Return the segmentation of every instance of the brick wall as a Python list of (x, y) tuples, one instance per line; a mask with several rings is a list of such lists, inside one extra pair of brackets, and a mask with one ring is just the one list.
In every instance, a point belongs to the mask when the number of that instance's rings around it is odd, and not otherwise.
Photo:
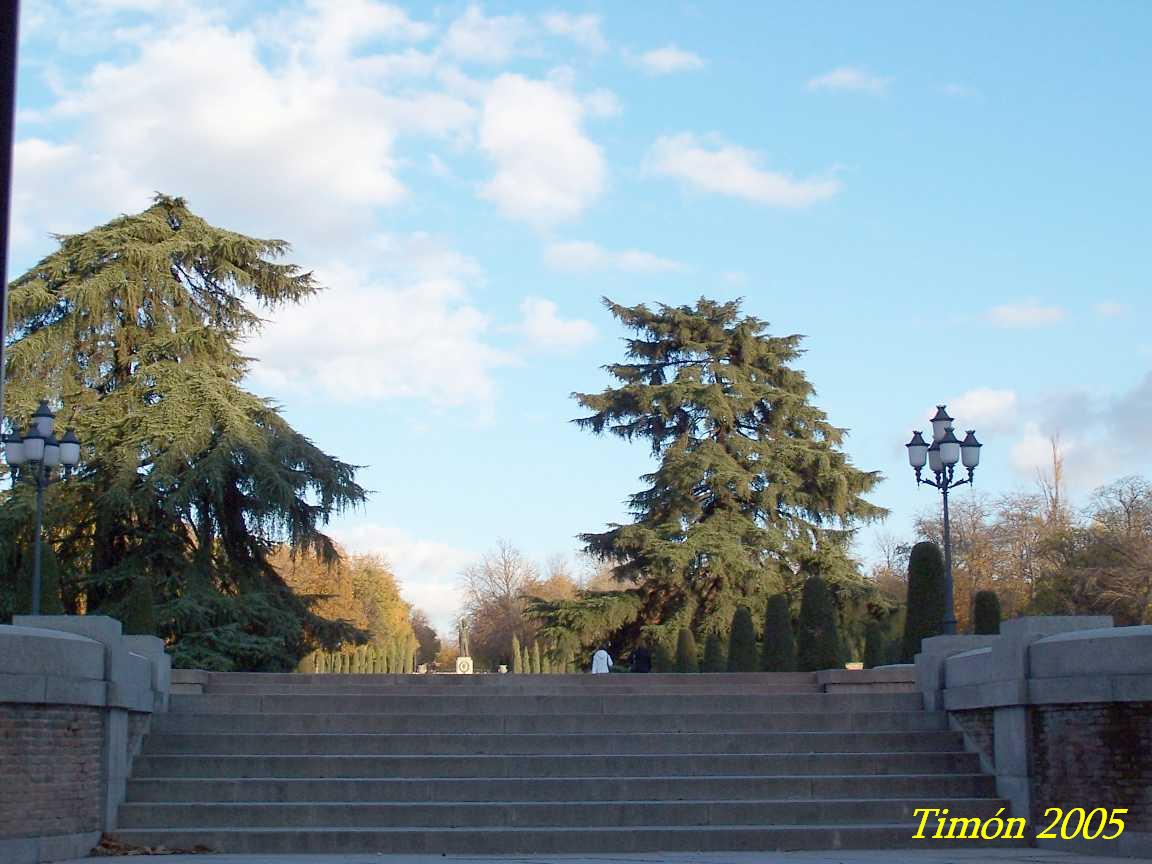
[(40, 704), (0, 703), (0, 836), (27, 837), (99, 832), (102, 826), (103, 788), (102, 776), (103, 710), (98, 707)]
[(1035, 818), (1041, 817), (1047, 807), (1128, 807), (1127, 831), (1152, 831), (1152, 702), (1116, 702), (1035, 706), (1032, 711)]
[(964, 734), (966, 747), (980, 754), (987, 763), (987, 768), (991, 770), (995, 769), (995, 750), (994, 713), (992, 708), (983, 708), (950, 712), (950, 717)]

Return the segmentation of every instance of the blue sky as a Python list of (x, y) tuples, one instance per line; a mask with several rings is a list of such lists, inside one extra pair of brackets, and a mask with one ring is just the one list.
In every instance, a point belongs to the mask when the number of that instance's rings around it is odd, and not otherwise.
[(328, 451), (360, 465), (371, 503), (336, 520), (333, 532), (352, 549), (385, 553), (393, 562), (408, 597), (443, 625), (454, 613), (459, 568), (504, 537), (537, 558), (576, 552), (575, 535), (626, 518), (624, 500), (650, 465), (644, 445), (591, 437), (568, 422), (580, 412), (568, 394), (605, 385), (600, 366), (621, 357), (620, 332), (598, 301), (684, 303), (737, 296), (776, 333), (806, 334), (803, 364), (831, 421), (852, 430), (845, 447), (856, 464), (887, 476), (874, 496), (893, 516), (861, 534), (859, 552), (870, 557), (877, 531), (906, 537), (915, 513), (938, 503), (934, 492), (914, 488), (901, 446), (940, 400), (986, 443), (977, 488), (993, 495), (1029, 487), (1058, 433), (1075, 496), (1124, 474), (1149, 471), (1152, 440), (1152, 336), (1148, 336), (1152, 113), (1149, 109), (1151, 7), (1144, 3), (696, 3), (223, 3), (145, 0), (45, 0), (23, 4), (12, 243), (14, 274), (53, 247), (48, 233), (75, 231), (146, 206), (154, 189), (181, 196), (213, 223), (284, 240), (329, 289), (302, 308), (277, 313), (253, 344), (252, 389), (277, 399), (290, 421)]

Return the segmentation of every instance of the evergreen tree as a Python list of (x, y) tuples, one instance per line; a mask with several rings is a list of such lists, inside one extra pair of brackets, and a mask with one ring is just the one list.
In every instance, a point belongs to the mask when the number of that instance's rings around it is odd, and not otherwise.
[(907, 609), (903, 642), (903, 662), (912, 662), (919, 651), (923, 639), (942, 634), (946, 602), (944, 559), (938, 546), (930, 541), (922, 541), (914, 545), (909, 555)]
[(676, 671), (682, 673), (699, 673), (699, 668), (697, 646), (692, 633), (688, 628), (681, 628), (678, 633), (676, 663)]
[(667, 642), (661, 639), (653, 640), (652, 653), (652, 671), (658, 673), (667, 673), (675, 671), (675, 658)]
[(333, 560), (336, 550), (321, 528), (331, 514), (363, 501), (366, 493), (354, 482), (354, 467), (328, 456), (289, 426), (272, 404), (240, 387), (249, 367), (242, 343), (260, 328), (262, 310), (301, 302), (319, 289), (311, 274), (276, 260), (289, 250), (284, 241), (256, 239), (208, 225), (179, 198), (158, 195), (146, 212), (117, 218), (84, 234), (57, 237), (61, 246), (12, 283), (9, 298), (11, 348), (6, 357), (8, 416), (25, 417), (47, 396), (86, 446), (77, 483), (62, 484), (53, 531), (66, 570), (86, 575), (80, 590), (85, 609), (123, 617), (137, 576), (148, 578), (155, 597), (156, 633), (168, 641), (176, 665), (214, 669), (291, 670), (316, 643), (332, 647), (356, 635), (348, 625), (326, 621), (285, 585), (267, 558), (277, 542)]
[(883, 627), (878, 621), (870, 620), (865, 627), (865, 641), (863, 662), (864, 668), (869, 669), (887, 664), (887, 654), (888, 646)]
[(693, 603), (693, 629), (724, 628), (729, 611), (742, 603), (761, 608), (766, 596), (790, 587), (798, 571), (816, 569), (834, 579), (862, 581), (847, 551), (850, 526), (885, 513), (863, 498), (879, 481), (879, 473), (856, 470), (840, 448), (845, 434), (809, 401), (814, 391), (802, 372), (790, 365), (800, 356), (800, 336), (770, 337), (765, 322), (741, 314), (738, 302), (721, 303), (701, 298), (694, 306), (627, 307), (605, 300), (606, 307), (636, 336), (626, 340), (628, 361), (605, 367), (620, 384), (595, 394), (574, 394), (581, 406), (593, 412), (575, 422), (592, 432), (647, 439), (660, 465), (643, 479), (650, 485), (631, 497), (632, 523), (581, 536), (590, 555), (614, 563), (616, 578), (638, 585), (641, 624), (670, 621), (688, 603)]
[(530, 674), (532, 670), (531, 667), (531, 657), (529, 647), (526, 645), (522, 647), (521, 668), (524, 674)]
[(837, 612), (834, 599), (826, 582), (820, 576), (812, 576), (805, 581), (802, 595), (797, 636), (797, 656), (799, 669), (803, 671), (817, 671), (842, 667), (842, 648), (837, 625)]
[(521, 673), (524, 671), (522, 666), (521, 649), (520, 643), (516, 634), (512, 634), (511, 661), (511, 671), (514, 673)]
[(147, 573), (140, 573), (132, 581), (126, 611), (122, 621), (123, 632), (127, 635), (155, 635), (156, 627), (153, 593), (150, 579)]
[(534, 674), (542, 674), (542, 667), (540, 647), (538, 642), (533, 642), (531, 660), (532, 665), (531, 672)]
[(732, 620), (728, 653), (728, 672), (752, 672), (757, 670), (756, 639), (751, 610), (747, 606), (742, 606), (737, 609)]
[(710, 630), (705, 642), (704, 656), (702, 668), (702, 672), (724, 672), (727, 668), (727, 660), (721, 635), (715, 630)]
[(977, 591), (974, 597), (973, 622), (975, 635), (992, 635), (999, 634), (1001, 621), (1001, 607), (998, 595), (995, 591), (987, 590)]
[(776, 594), (769, 598), (766, 609), (761, 661), (761, 669), (765, 671), (780, 672), (795, 671), (797, 666), (796, 644), (791, 621), (789, 601), (786, 595)]

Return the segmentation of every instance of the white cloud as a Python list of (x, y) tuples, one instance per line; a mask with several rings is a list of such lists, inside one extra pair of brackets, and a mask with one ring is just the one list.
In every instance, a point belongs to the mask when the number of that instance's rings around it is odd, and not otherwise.
[(1019, 398), (1015, 390), (1009, 389), (977, 388), (965, 392), (951, 399), (948, 403), (948, 412), (963, 429), (976, 428), (978, 433), (985, 430), (989, 432), (1000, 433), (1012, 432), (1016, 429), (1018, 420)]
[(692, 52), (681, 49), (673, 44), (661, 48), (651, 50), (640, 55), (638, 61), (645, 70), (651, 74), (662, 75), (676, 72), (697, 70), (705, 67), (705, 61), (700, 57)]
[(993, 325), (1003, 328), (1024, 329), (1039, 328), (1057, 324), (1065, 319), (1067, 313), (1062, 307), (1045, 305), (1035, 298), (1031, 298), (1018, 303), (999, 305), (988, 310), (986, 317)]
[(839, 92), (860, 92), (875, 95), (881, 95), (887, 91), (890, 79), (879, 77), (860, 67), (843, 66), (807, 81), (808, 90)]
[(430, 622), (442, 637), (453, 632), (461, 607), (462, 595), (459, 577), (462, 570), (479, 556), (476, 552), (444, 543), (419, 539), (399, 528), (366, 521), (333, 528), (331, 534), (350, 553), (377, 554), (386, 558), (398, 580), (403, 598), (427, 614)]
[(601, 18), (594, 14), (576, 14), (565, 12), (553, 12), (541, 16), (541, 22), (545, 30), (554, 35), (566, 37), (592, 53), (601, 53), (607, 50), (608, 44), (601, 31)]
[(487, 16), (479, 5), (472, 4), (466, 9), (465, 13), (453, 22), (448, 29), (441, 44), (442, 49), (446, 55), (460, 61), (493, 66), (503, 65), (522, 51), (532, 34), (533, 29), (527, 20), (521, 16)]
[(380, 275), (365, 274), (341, 262), (317, 269), (317, 279), (330, 288), (300, 305), (277, 310), (262, 333), (253, 339), (248, 353), (259, 358), (250, 374), (263, 388), (348, 402), (389, 398), (417, 398), (439, 405), (477, 405), (490, 408), (496, 393), (492, 370), (517, 362), (512, 354), (495, 349), (485, 341), (491, 322), (468, 301), (468, 285), (480, 277), (479, 266), (427, 234), (414, 235), (378, 238), (369, 252)]
[(978, 91), (974, 88), (968, 85), (953, 82), (941, 85), (936, 89), (942, 94), (953, 98), (957, 98), (961, 99), (975, 97), (979, 95)]
[(523, 322), (520, 328), (530, 345), (539, 350), (560, 350), (578, 347), (596, 339), (596, 328), (589, 322), (577, 319), (562, 319), (558, 314), (557, 303), (540, 298), (529, 297), (523, 301), (520, 308), (523, 316)]
[(601, 118), (618, 116), (623, 110), (618, 98), (615, 93), (607, 89), (599, 88), (583, 96), (583, 105), (590, 116)]
[(1106, 301), (1095, 304), (1093, 308), (1096, 315), (1106, 318), (1117, 318), (1125, 316), (1131, 312), (1131, 306), (1121, 303), (1113, 301)]
[(762, 157), (755, 151), (725, 142), (714, 135), (705, 140), (689, 132), (658, 138), (647, 156), (646, 165), (650, 172), (675, 178), (697, 190), (739, 198), (761, 204), (784, 207), (800, 207), (831, 198), (841, 187), (835, 178), (799, 180), (761, 167)]
[(610, 251), (593, 242), (551, 242), (545, 249), (545, 259), (548, 265), (557, 270), (572, 271), (617, 270), (630, 273), (647, 274), (677, 272), (685, 269), (683, 263), (638, 250)]
[(1056, 436), (1064, 460), (1065, 476), (1073, 494), (1082, 494), (1125, 475), (1146, 473), (1152, 469), (1152, 373), (1148, 373), (1128, 390), (1109, 395), (1082, 390), (1052, 394), (1029, 405), (1027, 415), (1032, 418), (1010, 450), (1011, 463), (1016, 472), (1032, 480), (1038, 471), (1049, 471), (1051, 466), (1051, 439)]
[(544, 228), (577, 217), (600, 196), (604, 183), (605, 166), (601, 149), (586, 136), (581, 126), (585, 108), (568, 89), (555, 83), (530, 79), (507, 73), (497, 78), (488, 90), (483, 106), (479, 132), (479, 147), (496, 165), (496, 175), (482, 187), (481, 195), (496, 204), (507, 216)]

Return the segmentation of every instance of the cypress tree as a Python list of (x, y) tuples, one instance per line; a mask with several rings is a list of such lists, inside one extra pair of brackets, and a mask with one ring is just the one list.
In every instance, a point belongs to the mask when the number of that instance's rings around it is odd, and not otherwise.
[[(88, 609), (123, 610), (139, 576), (154, 592), (155, 632), (169, 643), (175, 665), (218, 670), (290, 671), (317, 644), (333, 647), (358, 635), (348, 623), (326, 621), (311, 610), (317, 601), (293, 594), (268, 561), (278, 542), (335, 561), (337, 550), (320, 528), (332, 515), (366, 500), (352, 466), (327, 455), (286, 422), (274, 405), (242, 387), (250, 366), (244, 342), (260, 330), (264, 309), (301, 303), (320, 289), (309, 272), (277, 260), (289, 251), (286, 242), (253, 238), (212, 226), (189, 210), (185, 200), (159, 194), (145, 212), (120, 217), (83, 234), (56, 237), (60, 247), (11, 283), (9, 298), (11, 347), (6, 353), (6, 413), (26, 418), (45, 396), (85, 445), (78, 481), (54, 503), (55, 523), (73, 526), (71, 543), (59, 546), (66, 572), (84, 572), (82, 599)], [(0, 575), (0, 590), (9, 590), (11, 575)], [(21, 506), (9, 496), (0, 509)], [(9, 534), (0, 531), (0, 544), (12, 544)]]
[(674, 656), (668, 644), (662, 639), (657, 639), (653, 641), (652, 652), (652, 666), (653, 672), (662, 673), (667, 673), (675, 671), (676, 664)]
[(912, 662), (919, 651), (923, 639), (942, 634), (946, 603), (944, 559), (938, 546), (930, 541), (922, 541), (914, 545), (909, 556), (907, 609), (903, 642), (903, 662)]
[(770, 597), (766, 609), (762, 650), (761, 669), (765, 671), (780, 672), (795, 671), (797, 666), (796, 644), (791, 621), (789, 601), (786, 595), (777, 594)]
[(139, 573), (134, 580), (129, 593), (122, 624), (123, 632), (128, 635), (155, 635), (156, 629), (152, 588), (150, 579), (146, 573)]
[(865, 626), (865, 639), (863, 663), (866, 670), (879, 666), (886, 665), (888, 645), (885, 636), (884, 629), (880, 623), (874, 620), (869, 620)]
[(880, 479), (879, 473), (857, 470), (841, 449), (845, 434), (809, 401), (814, 388), (792, 363), (801, 355), (801, 336), (769, 336), (766, 322), (742, 314), (739, 302), (722, 303), (702, 298), (693, 305), (624, 306), (605, 299), (606, 308), (634, 335), (626, 340), (626, 360), (605, 367), (616, 383), (599, 393), (573, 394), (588, 414), (574, 422), (595, 434), (610, 433), (629, 440), (646, 438), (659, 466), (643, 478), (648, 487), (630, 497), (632, 522), (580, 536), (592, 557), (618, 562), (613, 571), (621, 581), (634, 582), (641, 607), (631, 621), (669, 621), (688, 604), (694, 608), (693, 625), (707, 631), (724, 611), (743, 604), (759, 608), (767, 596), (793, 585), (796, 572), (816, 561), (831, 578), (862, 583), (847, 548), (852, 524), (882, 516), (885, 511), (864, 499)]
[(511, 671), (518, 674), (523, 672), (520, 641), (515, 633), (512, 635), (511, 648)]
[(529, 647), (526, 645), (522, 647), (521, 668), (523, 673), (527, 674), (531, 674), (531, 657)]
[(752, 672), (757, 670), (758, 665), (757, 658), (755, 633), (751, 610), (745, 606), (741, 606), (736, 611), (733, 617), (728, 650), (728, 672)]
[(973, 617), (974, 633), (981, 635), (992, 635), (999, 634), (1001, 621), (1001, 607), (997, 592), (989, 590), (981, 590), (976, 593), (974, 599)]
[(538, 642), (534, 642), (531, 651), (531, 660), (532, 666), (531, 670), (533, 674), (542, 674), (542, 668), (540, 647)]
[(826, 582), (818, 576), (813, 576), (804, 581), (797, 637), (797, 656), (799, 669), (803, 671), (817, 671), (842, 667), (840, 639), (837, 624), (837, 615), (834, 600)]
[(695, 673), (699, 672), (698, 656), (696, 643), (692, 633), (688, 628), (681, 628), (678, 634), (676, 660), (676, 671), (682, 673)]
[(723, 640), (717, 631), (711, 630), (706, 638), (702, 671), (713, 673), (726, 671), (727, 663)]

